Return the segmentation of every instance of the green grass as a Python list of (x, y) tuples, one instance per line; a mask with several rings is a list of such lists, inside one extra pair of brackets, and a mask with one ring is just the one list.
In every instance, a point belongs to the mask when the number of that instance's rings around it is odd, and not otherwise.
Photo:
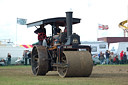
[[(127, 76), (123, 76), (123, 84), (121, 80), (121, 82), (119, 82), (122, 78), (115, 75), (116, 77), (113, 76), (111, 79), (111, 74), (106, 75), (106, 74), (103, 75), (99, 73), (95, 73), (95, 72), (89, 77), (75, 77), (63, 78), (59, 77), (57, 72), (50, 72), (45, 76), (35, 76), (33, 75), (31, 70), (31, 66), (4, 66), (2, 67), (1, 65), (0, 70), (0, 85), (128, 85), (128, 78)], [(101, 64), (100, 66), (102, 66)], [(104, 76), (105, 75), (107, 76)]]
[(128, 66), (128, 64), (107, 64), (109, 65), (105, 64), (101, 65), (102, 64), (97, 64), (97, 66)]

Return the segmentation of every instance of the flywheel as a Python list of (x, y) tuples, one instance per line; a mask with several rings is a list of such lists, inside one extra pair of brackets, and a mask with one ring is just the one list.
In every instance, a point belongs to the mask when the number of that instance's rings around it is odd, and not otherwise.
[(62, 54), (61, 60), (60, 58), (62, 64), (69, 65), (65, 67), (58, 67), (57, 69), (60, 76), (61, 77), (87, 77), (91, 75), (93, 67), (93, 62), (90, 52), (86, 51), (63, 51), (63, 56)]
[(31, 62), (33, 74), (36, 75), (45, 75), (48, 71), (48, 56), (46, 47), (42, 46), (34, 46), (32, 52)]

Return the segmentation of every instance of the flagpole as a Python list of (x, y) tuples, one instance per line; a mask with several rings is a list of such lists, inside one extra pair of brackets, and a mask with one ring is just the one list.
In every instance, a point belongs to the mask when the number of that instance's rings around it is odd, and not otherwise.
[(17, 17), (16, 20), (16, 40), (15, 44), (17, 45)]
[(15, 43), (17, 46), (17, 17), (16, 20), (16, 37), (15, 35), (16, 39)]
[(99, 22), (98, 24), (97, 35), (97, 42), (98, 40), (98, 34), (99, 26)]
[(18, 32), (18, 28), (17, 30), (18, 27), (18, 23), (20, 25), (26, 25), (26, 23), (27, 19), (19, 18), (17, 18), (16, 27), (16, 43), (17, 45), (17, 41), (18, 37), (17, 39)]

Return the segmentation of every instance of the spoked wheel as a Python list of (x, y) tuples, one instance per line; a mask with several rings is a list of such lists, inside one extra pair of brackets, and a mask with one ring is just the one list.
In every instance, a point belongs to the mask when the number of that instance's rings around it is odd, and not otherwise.
[[(67, 72), (67, 67), (69, 66), (65, 67), (67, 66), (63, 66), (61, 67), (57, 67), (57, 70), (60, 76), (63, 77), (64, 77)], [(62, 65), (66, 65), (67, 63), (66, 57), (64, 53), (63, 53), (61, 58), (60, 61)]]
[(45, 75), (48, 71), (48, 56), (46, 47), (42, 46), (34, 46), (32, 52), (32, 57), (31, 61), (32, 69), (34, 75)]
[[(62, 65), (63, 63), (64, 65), (64, 66), (61, 67), (58, 67), (57, 69), (60, 76), (61, 77), (85, 77), (83, 76), (87, 77), (91, 75), (93, 66), (93, 63), (91, 55), (88, 51), (84, 52), (86, 51), (63, 51), (63, 57), (62, 55), (60, 62), (61, 60)], [(69, 66), (65, 66), (66, 65), (67, 65)]]

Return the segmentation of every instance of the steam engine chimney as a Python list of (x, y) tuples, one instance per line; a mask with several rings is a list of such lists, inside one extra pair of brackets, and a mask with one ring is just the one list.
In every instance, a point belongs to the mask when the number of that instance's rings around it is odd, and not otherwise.
[(66, 12), (66, 19), (67, 31), (67, 39), (71, 34), (72, 36), (72, 13), (74, 12)]

